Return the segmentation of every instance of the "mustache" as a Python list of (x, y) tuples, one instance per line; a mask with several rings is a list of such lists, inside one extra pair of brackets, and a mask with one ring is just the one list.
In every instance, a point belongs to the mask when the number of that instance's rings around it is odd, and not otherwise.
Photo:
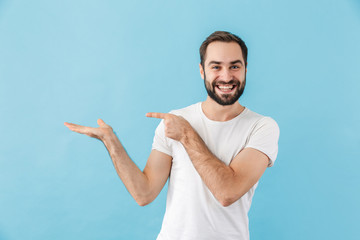
[(223, 85), (227, 85), (225, 84), (229, 85), (233, 85), (240, 86), (240, 81), (236, 80), (231, 80), (227, 82), (220, 80), (216, 81), (212, 81), (214, 82), (212, 84), (214, 88), (217, 84)]

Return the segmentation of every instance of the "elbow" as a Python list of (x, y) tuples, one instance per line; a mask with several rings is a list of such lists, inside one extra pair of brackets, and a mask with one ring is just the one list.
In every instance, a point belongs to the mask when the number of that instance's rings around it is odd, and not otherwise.
[(227, 207), (233, 204), (236, 200), (234, 200), (231, 198), (222, 198), (224, 199), (220, 199), (219, 202), (223, 207)]
[(148, 201), (144, 199), (135, 199), (136, 203), (140, 206), (143, 207), (151, 203), (151, 201)]
[(240, 199), (243, 195), (233, 194), (225, 194), (221, 196), (218, 197), (220, 198), (217, 198), (218, 202), (224, 207), (227, 207), (231, 205)]
[(227, 207), (231, 205), (232, 205), (233, 202), (220, 202), (220, 203), (223, 207)]
[(134, 198), (136, 202), (139, 206), (143, 207), (149, 204), (154, 200), (148, 197), (136, 197)]
[(142, 207), (143, 207), (151, 203), (150, 201), (144, 201), (136, 200), (137, 204)]
[(151, 203), (156, 197), (157, 196), (154, 192), (149, 189), (145, 188), (139, 188), (134, 191), (130, 192), (131, 195), (137, 204), (142, 207), (147, 205)]

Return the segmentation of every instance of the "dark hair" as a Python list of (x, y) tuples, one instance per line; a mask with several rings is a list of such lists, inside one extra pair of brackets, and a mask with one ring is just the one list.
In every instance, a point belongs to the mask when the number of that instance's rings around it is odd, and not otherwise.
[(246, 45), (244, 41), (239, 37), (229, 32), (223, 31), (216, 31), (207, 37), (200, 47), (199, 51), (200, 53), (200, 62), (204, 69), (204, 63), (206, 56), (206, 51), (209, 44), (216, 41), (225, 42), (234, 42), (238, 43), (242, 51), (242, 53), (245, 63), (245, 68), (247, 65), (247, 60), (248, 50)]

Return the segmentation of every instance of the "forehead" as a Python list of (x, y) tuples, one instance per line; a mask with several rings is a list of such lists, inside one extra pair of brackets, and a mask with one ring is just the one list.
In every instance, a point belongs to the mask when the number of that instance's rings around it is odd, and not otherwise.
[(205, 62), (213, 61), (230, 62), (237, 60), (241, 60), (243, 63), (244, 61), (242, 54), (241, 48), (238, 43), (234, 42), (224, 42), (216, 41), (209, 44), (206, 50), (206, 55)]

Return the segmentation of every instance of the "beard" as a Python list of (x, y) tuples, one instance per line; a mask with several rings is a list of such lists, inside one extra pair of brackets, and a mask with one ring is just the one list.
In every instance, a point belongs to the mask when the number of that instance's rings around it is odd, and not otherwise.
[[(209, 97), (219, 104), (223, 106), (231, 105), (238, 101), (238, 100), (241, 96), (243, 94), (246, 82), (246, 74), (244, 80), (241, 84), (239, 80), (232, 80), (228, 82), (221, 81), (213, 81), (211, 85), (207, 80), (206, 82), (206, 76), (204, 72), (204, 81), (205, 87)], [(218, 95), (215, 90), (217, 84), (228, 84), (235, 85), (235, 92), (230, 94), (224, 94)]]

